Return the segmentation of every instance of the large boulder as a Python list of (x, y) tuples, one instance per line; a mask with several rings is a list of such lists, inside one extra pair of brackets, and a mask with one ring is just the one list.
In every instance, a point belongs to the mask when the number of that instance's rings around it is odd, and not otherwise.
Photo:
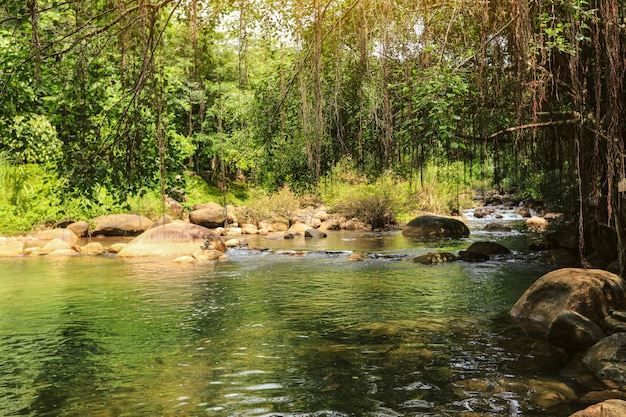
[(595, 404), (573, 414), (569, 417), (621, 417), (626, 416), (626, 401), (618, 399), (612, 399)]
[(187, 255), (191, 256), (195, 251), (202, 248), (207, 249), (213, 249), (223, 252), (227, 249), (220, 236), (207, 228), (202, 226), (191, 224), (181, 221), (175, 221), (156, 228), (152, 228), (131, 241), (122, 249), (118, 253), (118, 257), (159, 256), (182, 256)]
[(151, 227), (153, 222), (146, 217), (133, 214), (110, 214), (112, 215), (99, 216), (92, 219), (91, 221), (95, 226), (90, 233), (93, 235), (116, 236), (136, 236), (144, 232)]
[(620, 332), (604, 338), (587, 350), (583, 358), (583, 363), (595, 373), (596, 377), (604, 383), (608, 388), (626, 389), (626, 333)]
[(5, 241), (0, 243), (0, 257), (9, 257), (20, 256), (24, 253), (25, 243), (22, 241)]
[(70, 245), (74, 245), (78, 241), (78, 237), (73, 231), (68, 228), (59, 228), (55, 229), (50, 229), (42, 231), (38, 233), (34, 236), (36, 240), (43, 241), (50, 241), (56, 239), (62, 240)]
[(402, 234), (407, 237), (413, 238), (424, 239), (449, 238), (457, 239), (469, 236), (470, 232), (468, 226), (459, 220), (451, 218), (432, 215), (423, 215), (412, 220), (402, 228)]
[(515, 304), (510, 311), (511, 316), (519, 322), (528, 332), (546, 336), (558, 315), (567, 310), (571, 310), (583, 315), (600, 326), (604, 327), (604, 318), (610, 310), (623, 309), (626, 305), (626, 286), (620, 277), (607, 271), (594, 269), (564, 268), (547, 273), (536, 281), (522, 296)]
[(73, 222), (67, 225), (66, 229), (73, 231), (76, 235), (78, 237), (85, 237), (89, 235), (90, 226), (88, 222), (84, 221), (80, 221), (76, 222)]
[(234, 223), (235, 220), (230, 211), (225, 211), (224, 207), (216, 203), (207, 203), (201, 204), (195, 206), (193, 211), (189, 212), (189, 220), (191, 223), (209, 228), (214, 228), (223, 227), (227, 219), (229, 224)]

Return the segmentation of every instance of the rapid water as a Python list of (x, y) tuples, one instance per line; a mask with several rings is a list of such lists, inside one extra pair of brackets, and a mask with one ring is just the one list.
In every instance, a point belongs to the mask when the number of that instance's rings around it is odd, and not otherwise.
[[(180, 265), (158, 260), (123, 260), (112, 257), (26, 258), (0, 259), (0, 415), (5, 416), (440, 416), (568, 416), (572, 409), (560, 399), (558, 392), (567, 381), (559, 376), (560, 359), (548, 344), (529, 339), (509, 320), (507, 311), (532, 282), (549, 269), (534, 262), (523, 252), (526, 237), (521, 233), (484, 235), (477, 231), (469, 240), (431, 244), (412, 243), (398, 233), (336, 233), (327, 239), (280, 241), (252, 238), (251, 246), (277, 247), (279, 251), (229, 250), (229, 261), (202, 265)], [(518, 251), (512, 256), (478, 264), (459, 262), (428, 266), (407, 262), (406, 258), (435, 250), (455, 251), (467, 247), (472, 240), (497, 240)], [(370, 252), (372, 260), (355, 263), (346, 262), (348, 249)]]

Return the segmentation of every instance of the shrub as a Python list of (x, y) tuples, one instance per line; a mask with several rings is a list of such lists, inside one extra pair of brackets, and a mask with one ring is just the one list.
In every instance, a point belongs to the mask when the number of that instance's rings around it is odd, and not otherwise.
[(399, 197), (398, 189), (401, 185), (398, 181), (389, 174), (385, 174), (372, 184), (353, 184), (348, 186), (347, 192), (335, 195), (329, 202), (337, 212), (348, 218), (357, 218), (369, 224), (373, 230), (383, 228), (396, 223), (395, 214), (403, 203)]
[(289, 186), (285, 186), (274, 193), (268, 193), (262, 190), (255, 190), (254, 195), (250, 198), (250, 203), (240, 208), (239, 210), (243, 220), (255, 224), (262, 220), (270, 218), (274, 215), (278, 215), (287, 219), (300, 208), (300, 198), (291, 190)]

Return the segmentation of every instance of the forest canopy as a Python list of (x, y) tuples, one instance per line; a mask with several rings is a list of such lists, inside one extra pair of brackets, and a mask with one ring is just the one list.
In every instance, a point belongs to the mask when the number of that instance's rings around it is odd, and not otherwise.
[(273, 190), (288, 184), (296, 189), (313, 186), (345, 161), (372, 180), (386, 173), (412, 179), (430, 165), (462, 164), (465, 178), (480, 176), (496, 187), (516, 187), (527, 195), (544, 200), (573, 216), (587, 214), (609, 223), (619, 208), (618, 183), (624, 178), (626, 17), (624, 2), (617, 0), (437, 0), (214, 0), (66, 0), (6, 0), (0, 7), (0, 153), (10, 164), (48, 166), (68, 195), (94, 200), (104, 192), (121, 198), (144, 189), (177, 190), (185, 173), (194, 172), (210, 185), (245, 179)]

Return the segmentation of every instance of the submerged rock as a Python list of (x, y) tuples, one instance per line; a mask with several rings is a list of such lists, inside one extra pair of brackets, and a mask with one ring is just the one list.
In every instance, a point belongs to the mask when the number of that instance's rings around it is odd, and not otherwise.
[(451, 218), (432, 215), (424, 215), (413, 219), (402, 228), (402, 234), (407, 237), (422, 239), (447, 238), (461, 238), (469, 236), (470, 232), (468, 226), (459, 220)]
[(347, 257), (347, 261), (350, 262), (358, 262), (367, 260), (372, 259), (367, 254), (360, 252), (353, 252)]
[(502, 245), (495, 242), (480, 241), (482, 242), (475, 242), (467, 248), (467, 251), (489, 255), (501, 255), (510, 254), (511, 252), (509, 249)]
[(489, 223), (484, 226), (483, 230), (491, 232), (498, 232), (507, 233), (512, 231), (512, 228), (508, 226), (495, 222), (491, 222), (493, 223)]
[(325, 232), (315, 229), (310, 228), (305, 231), (305, 238), (325, 238), (328, 236)]
[(490, 256), (484, 253), (472, 252), (468, 250), (464, 250), (466, 251), (459, 251), (458, 255), (460, 259), (466, 262), (484, 262), (489, 260)]
[(424, 255), (418, 256), (410, 259), (410, 261), (417, 263), (426, 264), (431, 264), (449, 262), (458, 260), (459, 258), (455, 255), (451, 253), (444, 252), (442, 253), (428, 253)]

